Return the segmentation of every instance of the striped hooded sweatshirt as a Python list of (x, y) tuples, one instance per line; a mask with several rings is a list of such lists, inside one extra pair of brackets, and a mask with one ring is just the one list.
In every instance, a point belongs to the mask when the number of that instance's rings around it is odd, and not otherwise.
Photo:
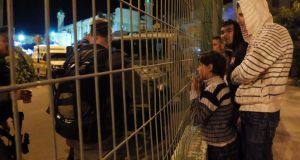
[(285, 92), (286, 85), (292, 61), (293, 45), (291, 38), (286, 28), (273, 22), (273, 18), (269, 11), (268, 5), (266, 0), (239, 0), (238, 2), (241, 10), (244, 16), (245, 23), (245, 27), (241, 27), (244, 38), (249, 44), (245, 58), (240, 65), (235, 68), (231, 75), (232, 81), (240, 85), (236, 93), (236, 97), (235, 98), (237, 103), (241, 104), (240, 111), (261, 112), (275, 112), (280, 110), (280, 101), (279, 96)]

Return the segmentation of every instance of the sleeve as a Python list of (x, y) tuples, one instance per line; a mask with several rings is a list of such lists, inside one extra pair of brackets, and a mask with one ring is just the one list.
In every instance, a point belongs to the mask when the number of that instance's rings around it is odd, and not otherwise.
[(195, 99), (199, 96), (197, 92), (194, 90), (190, 90), (190, 99), (191, 101)]
[(218, 107), (217, 108), (219, 102), (218, 98), (212, 93), (208, 91), (203, 91), (201, 94), (201, 98), (199, 99), (195, 99), (192, 101), (191, 108), (191, 118), (193, 125), (200, 125), (198, 124), (206, 125), (213, 113)]
[(235, 68), (231, 75), (231, 78), (234, 83), (241, 84), (246, 84), (255, 81), (261, 75), (279, 58), (281, 54), (280, 43), (280, 37), (276, 31), (268, 31), (267, 33), (263, 34), (259, 37), (257, 38), (258, 40), (252, 45), (253, 49), (247, 51), (245, 59), (244, 59), (240, 65)]

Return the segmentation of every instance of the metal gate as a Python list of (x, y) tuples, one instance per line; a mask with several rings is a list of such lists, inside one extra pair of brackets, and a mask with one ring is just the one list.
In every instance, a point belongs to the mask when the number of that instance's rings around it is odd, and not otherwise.
[[(96, 20), (97, 4), (104, 5), (107, 11), (105, 18), (109, 19), (109, 33), (114, 26), (119, 26), (116, 33), (108, 36), (108, 41), (113, 42), (109, 46), (108, 71), (100, 72), (95, 72), (91, 74), (83, 75), (79, 74), (78, 40), (82, 38), (78, 34), (78, 23), (73, 23), (73, 35), (76, 74), (74, 76), (59, 78), (53, 78), (52, 71), (50, 47), (50, 0), (44, 0), (45, 28), (45, 42), (47, 46), (47, 77), (31, 83), (16, 84), (15, 57), (13, 51), (14, 22), (13, 18), (13, 0), (7, 0), (7, 22), (9, 30), (10, 69), (11, 86), (0, 86), (0, 92), (10, 92), (12, 99), (14, 129), (16, 134), (20, 135), (20, 128), (18, 112), (22, 103), (18, 102), (14, 95), (17, 90), (29, 88), (36, 88), (42, 86), (47, 86), (47, 98), (49, 98), (49, 109), (50, 115), (47, 115), (50, 123), (40, 125), (50, 126), (50, 134), (44, 137), (52, 142), (52, 146), (42, 146), (46, 151), (49, 147), (51, 151), (50, 159), (59, 159), (61, 155), (61, 143), (58, 144), (58, 139), (62, 139), (55, 131), (55, 111), (54, 107), (53, 86), (66, 81), (74, 81), (76, 85), (78, 127), (82, 129), (81, 98), (81, 79), (92, 78), (95, 88), (90, 88), (91, 92), (95, 92), (96, 107), (98, 124), (110, 124), (111, 132), (110, 147), (104, 146), (101, 134), (101, 127), (98, 126), (98, 140), (95, 146), (98, 150), (100, 159), (170, 159), (180, 139), (189, 115), (189, 99), (190, 79), (196, 67), (198, 54), (203, 51), (209, 49), (209, 42), (212, 36), (218, 34), (222, 2), (217, 0), (119, 0), (117, 10), (112, 17), (111, 7), (113, 2), (109, 0), (98, 2), (91, 0), (92, 8), (87, 9), (91, 14), (92, 20)], [(98, 98), (100, 94), (99, 85), (99, 78), (109, 76), (110, 114), (107, 122), (100, 121), (100, 102)], [(122, 52), (128, 55), (130, 62), (130, 66), (125, 68), (124, 61), (125, 57), (121, 56), (122, 66), (117, 69), (113, 69), (112, 53), (115, 46)], [(121, 87), (119, 91), (123, 101), (122, 106), (116, 106), (114, 99), (115, 92), (114, 87), (114, 81), (116, 77), (120, 77)], [(34, 159), (35, 155), (23, 156), (21, 152), (21, 137), (15, 135), (16, 149), (16, 156), (18, 160), (24, 159)], [(116, 127), (116, 113), (121, 108), (123, 115), (122, 131)], [(79, 138), (80, 158), (84, 160), (83, 130), (79, 129)], [(77, 22), (77, 0), (72, 0), (72, 16), (73, 22)], [(130, 103), (126, 101), (128, 85), (132, 91)], [(126, 78), (127, 72), (132, 77), (130, 82)], [(30, 148), (38, 148), (41, 146), (30, 146)], [(26, 116), (25, 121), (31, 118)], [(41, 96), (34, 93), (33, 96)], [(93, 33), (94, 39), (97, 34)], [(32, 140), (36, 138), (31, 135)], [(26, 130), (26, 125), (22, 127)], [(121, 131), (122, 136), (118, 136)], [(96, 49), (93, 54), (96, 55)], [(91, 27), (95, 27), (94, 23)], [(102, 148), (110, 148), (105, 150)]]

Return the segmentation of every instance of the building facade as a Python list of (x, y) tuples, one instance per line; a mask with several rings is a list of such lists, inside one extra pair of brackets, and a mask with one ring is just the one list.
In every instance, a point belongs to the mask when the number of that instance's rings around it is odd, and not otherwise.
[[(110, 17), (112, 20), (112, 33), (120, 31), (121, 24), (123, 28), (122, 28), (124, 32), (139, 32), (139, 30), (143, 31), (143, 30), (147, 29), (147, 31), (153, 31), (153, 17), (152, 19), (153, 13), (153, 2), (149, 0), (145, 0), (145, 14), (141, 15), (142, 14), (138, 12), (132, 9), (132, 10), (124, 8), (120, 9), (121, 8), (116, 8), (114, 13), (112, 13), (112, 17)], [(59, 11), (57, 14), (58, 25), (57, 27), (58, 33), (56, 34), (60, 36), (61, 39), (65, 35), (69, 34), (70, 38), (63, 38), (66, 39), (71, 39), (71, 43), (75, 42), (74, 41), (74, 29), (73, 24), (64, 25), (64, 21), (65, 15), (63, 11)], [(92, 21), (92, 17), (86, 19), (77, 21), (76, 25), (77, 27), (77, 40), (79, 40), (83, 38), (88, 34), (90, 30), (90, 26)], [(122, 22), (121, 19), (121, 15), (123, 15)], [(129, 17), (131, 17), (132, 15), (132, 21)], [(102, 15), (102, 16), (107, 17), (106, 15)], [(62, 36), (61, 33), (65, 33)], [(66, 41), (62, 41), (63, 43)]]

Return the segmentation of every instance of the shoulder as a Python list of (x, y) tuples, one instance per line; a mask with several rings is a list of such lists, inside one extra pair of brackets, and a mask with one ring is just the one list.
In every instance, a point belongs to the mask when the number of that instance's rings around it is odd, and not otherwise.
[(272, 24), (268, 24), (263, 27), (257, 37), (254, 41), (254, 44), (258, 46), (262, 45), (264, 46), (267, 44), (269, 47), (278, 48), (278, 46), (284, 46), (287, 44), (292, 43), (292, 41), (289, 33), (287, 29), (284, 27), (280, 25), (275, 23), (270, 23)]
[(220, 92), (229, 92), (229, 89), (225, 82), (222, 78), (218, 76), (218, 77), (212, 79), (208, 84), (205, 89), (206, 92), (208, 92), (217, 97), (218, 96)]
[[(285, 34), (289, 34), (287, 29), (281, 25), (274, 23), (270, 23), (272, 24), (268, 24), (266, 25), (262, 28), (260, 36), (271, 36), (273, 38), (281, 38), (281, 36), (284, 36)], [(280, 37), (278, 37), (279, 35)]]
[(223, 79), (221, 77), (217, 76), (216, 77), (212, 79), (208, 82), (206, 87), (205, 90), (213, 92), (218, 86), (225, 83)]

